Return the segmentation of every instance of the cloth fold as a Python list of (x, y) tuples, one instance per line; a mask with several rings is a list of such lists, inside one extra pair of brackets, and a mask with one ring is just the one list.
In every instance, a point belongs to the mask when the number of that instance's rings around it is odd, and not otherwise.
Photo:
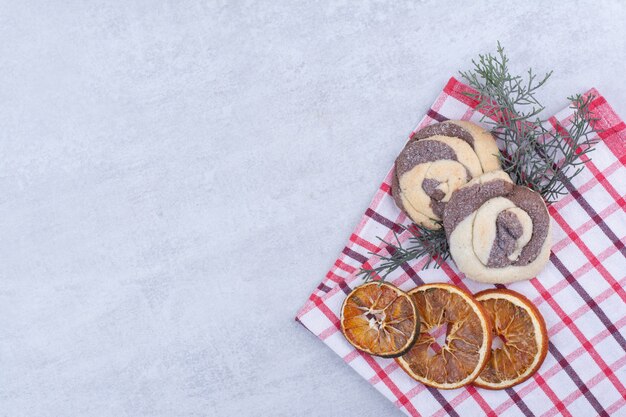
[[(548, 416), (557, 415), (615, 415), (626, 410), (626, 290), (626, 126), (599, 92), (593, 88), (585, 94), (595, 96), (589, 107), (596, 118), (599, 140), (589, 157), (584, 156), (585, 170), (566, 185), (568, 193), (550, 207), (553, 244), (548, 265), (537, 278), (503, 286), (522, 293), (534, 302), (546, 320), (549, 338), (549, 352), (543, 365), (533, 377), (518, 386), (502, 391), (487, 391), (470, 386), (450, 391), (431, 389), (411, 379), (393, 360), (374, 357), (357, 351), (344, 338), (339, 329), (340, 306), (347, 294), (363, 281), (355, 275), (364, 263), (375, 264), (378, 258), (370, 254), (386, 251), (379, 237), (387, 241), (411, 222), (396, 206), (391, 195), (392, 169), (387, 175), (338, 258), (295, 318), (320, 339), (406, 414), (413, 416), (527, 415)], [(480, 124), (481, 114), (476, 111), (477, 102), (464, 94), (474, 90), (452, 77), (414, 131), (434, 123), (452, 119), (468, 120)], [(388, 277), (389, 281), (406, 290), (428, 282), (450, 282), (474, 293), (494, 286), (471, 281), (460, 274), (451, 260), (438, 269), (421, 270), (426, 260), (421, 259)], [(573, 109), (567, 107), (548, 120), (556, 128), (571, 124)]]

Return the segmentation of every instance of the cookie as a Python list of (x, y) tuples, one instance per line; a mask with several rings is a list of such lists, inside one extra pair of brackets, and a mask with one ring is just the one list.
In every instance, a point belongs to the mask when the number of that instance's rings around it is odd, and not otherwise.
[(550, 235), (551, 228), (549, 214), (541, 195), (526, 187), (515, 185), (504, 171), (494, 171), (475, 178), (456, 190), (446, 205), (443, 218), (444, 229), (449, 243), (451, 255), (459, 270), (473, 280), (488, 283), (508, 283), (534, 277), (543, 269), (549, 258), (551, 240)]
[(426, 127), (414, 133), (396, 160), (392, 185), (392, 195), (398, 207), (403, 211), (416, 223), (431, 229), (439, 229), (445, 207), (454, 191), (472, 179), (487, 172), (501, 169), (498, 157), (499, 153), (493, 136), (483, 128), (472, 123), (464, 121), (448, 121)]

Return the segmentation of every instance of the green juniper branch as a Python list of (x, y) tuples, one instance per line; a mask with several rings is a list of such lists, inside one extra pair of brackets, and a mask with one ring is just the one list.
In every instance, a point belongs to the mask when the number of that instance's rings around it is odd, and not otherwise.
[[(477, 93), (466, 95), (478, 101), (477, 110), (483, 113), (481, 121), (491, 126), (493, 134), (498, 138), (501, 151), (499, 156), (503, 170), (507, 172), (516, 184), (526, 186), (540, 193), (549, 205), (568, 192), (566, 186), (584, 168), (582, 157), (592, 151), (594, 143), (594, 121), (589, 106), (594, 97), (569, 96), (574, 111), (571, 125), (567, 128), (561, 125), (551, 129), (549, 122), (538, 117), (545, 108), (535, 95), (551, 77), (552, 71), (538, 77), (530, 68), (525, 76), (512, 75), (509, 70), (509, 60), (498, 41), (496, 54), (479, 55), (478, 60), (472, 60), (474, 69), (459, 73)], [(358, 274), (366, 281), (378, 279), (384, 280), (389, 274), (408, 262), (427, 256), (426, 268), (434, 261), (436, 268), (449, 257), (449, 247), (443, 229), (432, 231), (416, 224), (406, 228), (412, 235), (404, 247), (395, 234), (396, 243), (384, 241), (390, 255), (379, 256), (380, 260), (373, 268), (362, 268)]]
[(380, 238), (377, 238), (386, 245), (389, 255), (380, 255), (370, 252), (370, 254), (378, 256), (381, 261), (378, 265), (370, 269), (366, 268), (362, 268), (357, 275), (367, 282), (375, 280), (379, 277), (383, 279), (392, 272), (408, 262), (426, 256), (428, 257), (423, 269), (428, 268), (433, 262), (435, 268), (439, 267), (441, 262), (445, 261), (449, 256), (449, 249), (447, 240), (443, 228), (436, 230), (427, 229), (419, 225), (413, 224), (409, 227), (401, 226), (403, 230), (401, 233), (407, 232), (411, 233), (406, 247), (401, 244), (398, 234), (394, 232), (394, 236), (396, 243), (386, 241)]
[(539, 78), (529, 68), (527, 77), (510, 74), (504, 49), (498, 42), (497, 55), (480, 55), (477, 61), (473, 60), (474, 70), (459, 73), (477, 93), (466, 94), (479, 102), (477, 109), (483, 113), (481, 120), (492, 127), (492, 131), (499, 140), (501, 150), (500, 159), (503, 170), (507, 172), (516, 184), (526, 186), (540, 193), (548, 204), (555, 202), (562, 195), (566, 193), (565, 184), (571, 180), (582, 171), (582, 157), (593, 150), (595, 130), (593, 126), (595, 119), (591, 117), (589, 106), (594, 97), (572, 96), (568, 98), (575, 110), (571, 126), (565, 128), (560, 125), (555, 129), (548, 128), (549, 122), (538, 117), (544, 108), (535, 95), (551, 76), (552, 71)]

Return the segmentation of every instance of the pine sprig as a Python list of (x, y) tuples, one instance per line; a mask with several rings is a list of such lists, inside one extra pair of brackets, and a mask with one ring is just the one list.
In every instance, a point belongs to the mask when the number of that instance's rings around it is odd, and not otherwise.
[(577, 95), (568, 98), (575, 110), (571, 125), (567, 128), (560, 125), (550, 129), (549, 121), (538, 117), (545, 107), (537, 100), (536, 93), (549, 79), (552, 71), (539, 78), (530, 68), (526, 77), (511, 74), (508, 67), (508, 61), (503, 48), (498, 42), (497, 55), (480, 55), (477, 61), (473, 60), (474, 67), (473, 71), (461, 72), (461, 76), (478, 92), (466, 94), (479, 102), (477, 109), (483, 112), (482, 121), (492, 126), (492, 131), (498, 139), (501, 149), (500, 160), (504, 171), (508, 173), (516, 184), (526, 186), (540, 193), (548, 204), (555, 202), (562, 195), (566, 193), (565, 185), (583, 170), (582, 156), (592, 151), (594, 143), (594, 119), (591, 115), (589, 105), (594, 97)]
[(381, 238), (377, 238), (385, 244), (389, 255), (381, 255), (370, 252), (371, 255), (376, 255), (380, 260), (377, 265), (372, 268), (362, 268), (357, 275), (361, 277), (366, 282), (379, 279), (383, 280), (391, 273), (408, 262), (426, 256), (428, 260), (422, 269), (427, 269), (433, 262), (436, 269), (439, 265), (449, 257), (449, 251), (448, 242), (443, 228), (436, 230), (430, 230), (414, 223), (410, 227), (400, 226), (402, 229), (401, 234), (408, 231), (411, 235), (408, 239), (407, 246), (402, 245), (398, 234), (394, 232), (395, 243), (386, 241)]
[[(503, 168), (516, 184), (526, 186), (540, 193), (548, 205), (567, 193), (566, 185), (584, 169), (582, 156), (591, 152), (595, 143), (595, 120), (592, 116), (589, 106), (594, 97), (569, 96), (574, 112), (571, 125), (567, 128), (559, 124), (551, 126), (548, 120), (540, 119), (544, 107), (535, 95), (552, 75), (552, 71), (538, 77), (530, 68), (525, 76), (512, 75), (509, 70), (509, 60), (498, 41), (496, 54), (479, 55), (478, 60), (472, 60), (474, 69), (459, 73), (477, 93), (466, 93), (471, 98), (478, 101), (477, 110), (483, 113), (482, 122), (492, 126), (492, 131), (499, 141), (501, 152), (499, 156)], [(394, 233), (396, 242), (387, 242), (379, 238), (385, 245), (389, 255), (371, 254), (378, 256), (380, 260), (373, 268), (361, 268), (359, 274), (366, 282), (379, 279), (383, 281), (389, 274), (411, 261), (427, 256), (426, 268), (434, 262), (436, 268), (450, 256), (448, 243), (443, 228), (432, 230), (414, 224), (404, 229), (412, 234), (405, 246), (400, 242), (398, 235)]]

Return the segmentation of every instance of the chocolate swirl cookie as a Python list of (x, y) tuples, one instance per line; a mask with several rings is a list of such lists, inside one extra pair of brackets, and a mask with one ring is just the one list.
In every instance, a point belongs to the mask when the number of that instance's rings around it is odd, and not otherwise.
[(539, 194), (526, 187), (515, 185), (504, 171), (494, 171), (473, 179), (463, 186), (456, 190), (445, 207), (443, 224), (450, 247), (450, 252), (458, 268), (468, 277), (477, 281), (489, 283), (508, 283), (533, 277), (537, 275), (548, 261), (550, 250), (550, 219), (545, 203)]
[(396, 160), (392, 188), (392, 194), (396, 203), (414, 222), (431, 229), (437, 229), (442, 218), (445, 206), (454, 191), (472, 179), (484, 173), (500, 169), (497, 146), (491, 133), (481, 127), (466, 121), (449, 121), (425, 127), (413, 135)]

